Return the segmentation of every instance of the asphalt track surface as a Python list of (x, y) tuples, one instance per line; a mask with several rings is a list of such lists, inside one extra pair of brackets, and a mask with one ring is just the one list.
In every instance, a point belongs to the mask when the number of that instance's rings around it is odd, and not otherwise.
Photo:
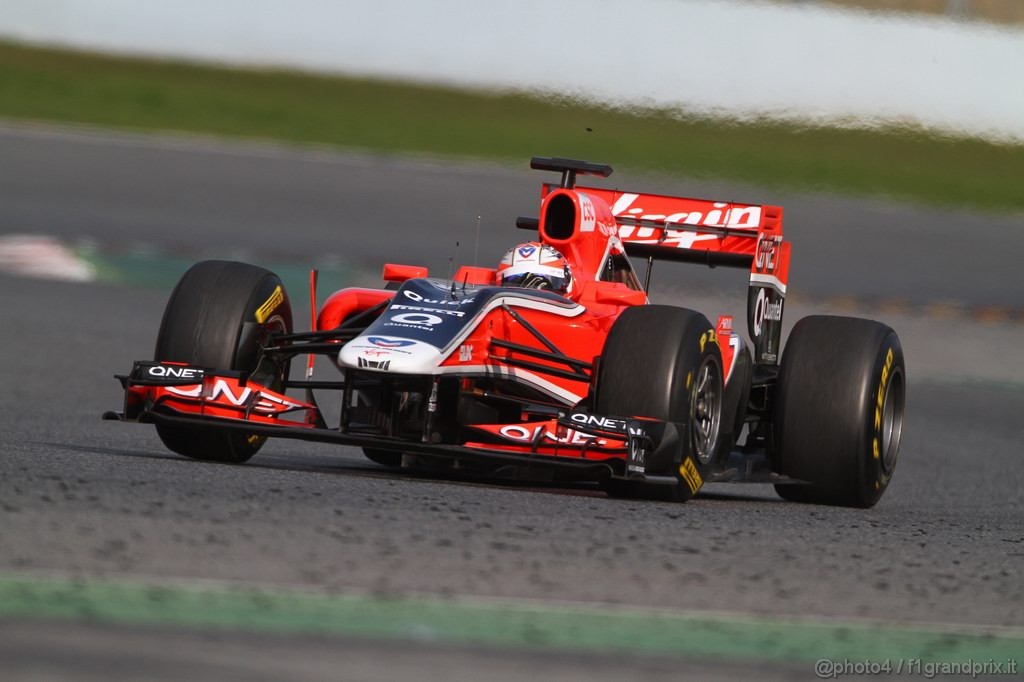
[[(760, 486), (709, 486), (687, 505), (611, 500), (590, 485), (514, 487), (478, 480), (453, 481), (386, 472), (351, 449), (286, 441), (272, 442), (249, 465), (235, 466), (191, 462), (164, 451), (152, 429), (99, 421), (101, 412), (120, 406), (120, 390), (111, 375), (150, 355), (167, 291), (103, 283), (75, 284), (0, 276), (3, 351), (0, 355), (0, 571), (4, 574), (185, 581), (453, 597), (555, 600), (766, 616), (1017, 627), (1024, 625), (1024, 479), (1020, 461), (1020, 416), (1024, 411), (1023, 327), (901, 310), (864, 310), (898, 329), (908, 357), (908, 418), (898, 471), (882, 503), (870, 511), (791, 505)], [(461, 261), (471, 261), (476, 215), (485, 215), (479, 261), (490, 262), (523, 234), (510, 228), (514, 215), (535, 213), (538, 174), (491, 166), (185, 141), (11, 128), (0, 135), (0, 234), (29, 232), (92, 241), (112, 250), (140, 244), (176, 253), (267, 259), (342, 257), (356, 265), (423, 260), (442, 273), (458, 238)], [(448, 645), (17, 620), (0, 622), (0, 660), (16, 679), (323, 679), (518, 678), (544, 675), (552, 679), (813, 678), (810, 665), (486, 649)], [(1023, 279), (1013, 270), (1024, 241), (1020, 218), (983, 216), (853, 200), (795, 195), (772, 199), (787, 206), (787, 231), (795, 242), (793, 278), (813, 301), (838, 295), (1019, 304)], [(713, 307), (728, 300), (666, 267), (656, 295)], [(671, 181), (626, 178), (630, 187), (670, 190)], [(789, 322), (818, 309), (809, 302), (787, 307)], [(747, 189), (741, 198), (769, 199), (767, 192)], [(305, 305), (296, 300), (297, 320), (306, 319)]]

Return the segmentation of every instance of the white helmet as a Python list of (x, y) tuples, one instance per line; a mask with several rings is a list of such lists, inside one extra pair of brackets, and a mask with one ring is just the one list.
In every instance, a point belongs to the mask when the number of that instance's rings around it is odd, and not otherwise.
[(507, 252), (498, 266), (497, 273), (500, 285), (548, 290), (565, 295), (572, 291), (572, 275), (570, 266), (562, 254), (553, 247), (536, 242), (528, 242), (514, 247)]

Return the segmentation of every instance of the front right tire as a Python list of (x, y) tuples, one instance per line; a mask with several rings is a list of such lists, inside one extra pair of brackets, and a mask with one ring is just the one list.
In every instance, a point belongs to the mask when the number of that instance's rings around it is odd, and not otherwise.
[(898, 336), (890, 327), (876, 321), (838, 316), (809, 316), (797, 322), (787, 342), (779, 372), (775, 402), (773, 460), (776, 471), (807, 483), (776, 485), (777, 492), (786, 500), (841, 506), (870, 507), (877, 503), (889, 484), (896, 466), (904, 419), (906, 375), (903, 353)]

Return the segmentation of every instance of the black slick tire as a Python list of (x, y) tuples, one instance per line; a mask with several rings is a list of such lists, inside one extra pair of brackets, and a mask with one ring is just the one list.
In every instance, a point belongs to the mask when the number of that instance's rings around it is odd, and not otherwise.
[(903, 353), (898, 337), (890, 327), (876, 321), (838, 316), (810, 316), (797, 322), (785, 347), (776, 390), (773, 426), (773, 464), (777, 471), (808, 484), (775, 485), (778, 493), (786, 500), (841, 506), (870, 507), (877, 503), (889, 484), (895, 468), (903, 425), (906, 378)]
[[(290, 302), (280, 279), (270, 271), (249, 264), (227, 261), (203, 261), (194, 265), (181, 277), (166, 306), (155, 349), (155, 360), (178, 362), (209, 368), (251, 372), (253, 381), (279, 391), (288, 372), (287, 362), (279, 366), (267, 359), (258, 367), (260, 339), (269, 331), (288, 333), (292, 330), (292, 314)], [(245, 462), (256, 454), (266, 440), (264, 436), (206, 428), (183, 427), (157, 423), (158, 436), (171, 451), (194, 459), (233, 463)]]
[(596, 414), (624, 417), (640, 416), (671, 422), (686, 422), (688, 442), (671, 469), (677, 483), (673, 486), (644, 484), (620, 479), (608, 480), (609, 495), (687, 501), (699, 490), (721, 450), (721, 440), (730, 427), (722, 423), (724, 392), (722, 357), (714, 329), (705, 316), (692, 310), (662, 305), (649, 305), (626, 309), (615, 322), (606, 341), (598, 367), (594, 408)]

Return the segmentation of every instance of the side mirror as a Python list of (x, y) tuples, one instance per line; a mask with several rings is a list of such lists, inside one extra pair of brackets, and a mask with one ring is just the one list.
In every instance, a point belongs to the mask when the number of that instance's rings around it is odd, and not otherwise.
[(383, 271), (383, 279), (388, 282), (403, 282), (410, 279), (427, 277), (429, 273), (427, 267), (392, 264), (385, 264)]

